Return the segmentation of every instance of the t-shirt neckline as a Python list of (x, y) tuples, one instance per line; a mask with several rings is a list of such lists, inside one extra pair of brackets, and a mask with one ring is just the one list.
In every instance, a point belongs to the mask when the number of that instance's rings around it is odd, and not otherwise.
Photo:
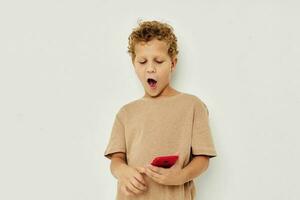
[(171, 99), (173, 99), (180, 96), (184, 94), (183, 92), (180, 92), (176, 94), (171, 96), (161, 96), (157, 98), (147, 97), (142, 97), (141, 99), (145, 101), (161, 101)]

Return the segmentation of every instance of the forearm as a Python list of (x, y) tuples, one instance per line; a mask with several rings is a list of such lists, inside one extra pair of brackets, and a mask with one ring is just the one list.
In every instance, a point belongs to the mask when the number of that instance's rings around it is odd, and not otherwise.
[(183, 183), (187, 182), (195, 178), (201, 174), (208, 168), (209, 158), (208, 158), (205, 156), (195, 156), (191, 161), (186, 167), (182, 169), (182, 179)]
[(118, 173), (122, 171), (121, 169), (125, 167), (127, 167), (127, 163), (126, 162), (123, 158), (115, 157), (111, 159), (110, 169), (113, 176), (117, 179), (119, 179), (120, 173)]

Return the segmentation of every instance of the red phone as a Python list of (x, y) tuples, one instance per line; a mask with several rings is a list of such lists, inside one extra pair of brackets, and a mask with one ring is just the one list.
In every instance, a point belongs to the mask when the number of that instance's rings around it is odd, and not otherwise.
[(169, 168), (173, 166), (176, 162), (177, 161), (179, 156), (177, 155), (171, 155), (167, 156), (159, 156), (153, 159), (151, 163), (153, 165), (158, 167)]

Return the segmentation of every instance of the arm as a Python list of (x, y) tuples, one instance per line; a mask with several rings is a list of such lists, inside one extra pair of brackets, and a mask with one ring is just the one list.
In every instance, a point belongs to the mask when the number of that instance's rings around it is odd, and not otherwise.
[(186, 167), (182, 169), (182, 182), (184, 183), (189, 181), (195, 178), (201, 174), (208, 168), (209, 162), (209, 157), (201, 155), (196, 155), (198, 156), (193, 156), (192, 160)]
[(121, 169), (125, 167), (127, 167), (126, 157), (125, 153), (119, 152), (117, 153), (113, 153), (111, 156), (111, 160), (110, 169), (113, 176), (117, 179), (119, 179), (120, 174), (117, 172), (123, 171), (119, 169)]
[(174, 165), (170, 168), (165, 169), (165, 168), (148, 165), (145, 170), (145, 173), (156, 182), (165, 185), (181, 185), (193, 179), (198, 176), (205, 171), (208, 167), (209, 162), (209, 158), (207, 156), (199, 155), (197, 156), (193, 156), (193, 157), (190, 163), (182, 169), (183, 168), (177, 167), (176, 168), (176, 164)]
[(113, 176), (117, 179), (120, 184), (121, 190), (124, 194), (130, 196), (134, 195), (139, 194), (147, 190), (146, 183), (143, 176), (140, 173), (138, 169), (127, 165), (127, 163), (126, 154), (122, 152), (116, 152), (118, 153), (114, 153), (110, 156), (111, 160), (110, 169)]

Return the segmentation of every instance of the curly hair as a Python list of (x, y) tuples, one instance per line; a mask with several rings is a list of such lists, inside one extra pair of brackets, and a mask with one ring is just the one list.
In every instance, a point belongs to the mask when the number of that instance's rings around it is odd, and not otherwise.
[(169, 47), (168, 52), (168, 54), (172, 60), (178, 53), (179, 52), (177, 48), (177, 38), (173, 32), (173, 30), (172, 26), (166, 23), (160, 22), (155, 20), (151, 21), (147, 21), (141, 22), (141, 20), (138, 20), (138, 27), (134, 28), (133, 29), (132, 33), (129, 35), (128, 40), (129, 40), (128, 45), (128, 51), (127, 51), (130, 55), (132, 59), (132, 63), (134, 61), (135, 57), (136, 56), (134, 46), (139, 42), (147, 42), (155, 38), (162, 41), (165, 41)]

